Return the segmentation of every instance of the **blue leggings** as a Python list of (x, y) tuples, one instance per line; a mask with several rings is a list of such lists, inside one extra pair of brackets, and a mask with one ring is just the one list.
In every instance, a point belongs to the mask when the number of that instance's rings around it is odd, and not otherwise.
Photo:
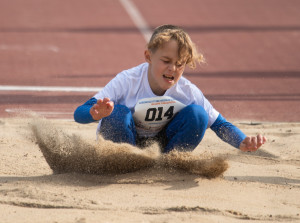
[[(174, 149), (181, 151), (193, 151), (201, 141), (207, 128), (208, 120), (208, 116), (202, 106), (192, 104), (184, 108), (179, 112), (175, 116), (159, 134), (157, 138), (163, 141), (162, 146), (163, 144), (162, 152), (167, 153)], [(121, 142), (128, 143), (132, 145), (137, 145), (137, 135), (133, 118), (130, 109), (123, 105), (115, 105), (114, 109), (111, 115), (102, 119), (100, 133), (105, 139), (120, 143)]]

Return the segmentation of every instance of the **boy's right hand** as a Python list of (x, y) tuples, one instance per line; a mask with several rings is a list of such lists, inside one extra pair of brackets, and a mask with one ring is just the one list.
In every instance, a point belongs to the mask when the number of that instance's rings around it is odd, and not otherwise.
[(105, 98), (103, 99), (99, 99), (96, 104), (95, 103), (91, 109), (90, 108), (90, 113), (94, 120), (99, 120), (110, 115), (112, 112), (114, 108), (114, 104), (109, 98)]

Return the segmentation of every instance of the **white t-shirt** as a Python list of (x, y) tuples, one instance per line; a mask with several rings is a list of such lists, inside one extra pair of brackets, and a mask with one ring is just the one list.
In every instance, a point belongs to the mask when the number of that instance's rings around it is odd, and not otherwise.
[[(192, 104), (196, 104), (202, 106), (207, 113), (209, 118), (208, 123), (208, 128), (214, 123), (220, 113), (215, 110), (208, 100), (204, 96), (201, 90), (184, 77), (182, 76), (176, 84), (167, 90), (163, 96), (156, 96), (151, 89), (148, 80), (148, 63), (144, 63), (132, 68), (121, 72), (114, 78), (100, 91), (94, 96), (97, 100), (107, 97), (116, 104), (124, 105), (131, 110), (135, 122), (138, 135), (142, 137), (147, 137), (156, 135), (171, 118), (179, 111), (186, 106)], [(101, 125), (101, 119), (98, 126), (98, 132)]]

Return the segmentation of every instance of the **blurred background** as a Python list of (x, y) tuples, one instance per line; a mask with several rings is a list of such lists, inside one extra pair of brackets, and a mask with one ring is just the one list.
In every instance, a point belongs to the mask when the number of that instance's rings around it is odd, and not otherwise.
[(144, 62), (143, 55), (147, 39), (154, 28), (162, 24), (172, 24), (181, 26), (188, 32), (200, 51), (204, 54), (207, 63), (193, 71), (187, 69), (184, 75), (199, 87), (217, 110), (230, 120), (237, 121), (266, 122), (270, 121), (285, 122), (300, 122), (300, 0), (166, 0), (162, 1), (128, 0), (0, 0), (0, 117), (10, 117), (28, 110), (32, 110), (50, 118), (63, 118), (72, 119), (74, 109), (94, 95), (100, 88), (105, 86), (117, 73)]

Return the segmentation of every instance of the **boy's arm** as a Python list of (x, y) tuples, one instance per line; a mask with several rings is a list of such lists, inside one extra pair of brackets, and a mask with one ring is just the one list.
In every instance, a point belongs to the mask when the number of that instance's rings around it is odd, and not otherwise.
[(226, 120), (220, 113), (217, 119), (210, 128), (223, 140), (236, 148), (238, 148), (243, 151), (255, 151), (263, 144), (268, 140), (263, 136), (259, 135), (253, 137), (249, 137), (244, 134), (241, 130), (232, 124), (226, 121)]
[(90, 123), (95, 121), (90, 113), (90, 109), (94, 106), (93, 105), (97, 103), (97, 99), (93, 97), (93, 98), (90, 99), (82, 105), (77, 108), (74, 113), (74, 120), (79, 123), (85, 124)]
[(93, 97), (84, 104), (80, 106), (75, 110), (74, 115), (74, 120), (77, 122), (84, 124), (90, 123), (101, 119), (110, 115), (114, 108), (114, 103), (108, 98), (101, 99), (97, 100), (97, 99)]
[(220, 114), (216, 120), (210, 128), (216, 133), (219, 138), (228, 143), (238, 149), (241, 143), (246, 137), (246, 135), (238, 128), (229, 122)]

